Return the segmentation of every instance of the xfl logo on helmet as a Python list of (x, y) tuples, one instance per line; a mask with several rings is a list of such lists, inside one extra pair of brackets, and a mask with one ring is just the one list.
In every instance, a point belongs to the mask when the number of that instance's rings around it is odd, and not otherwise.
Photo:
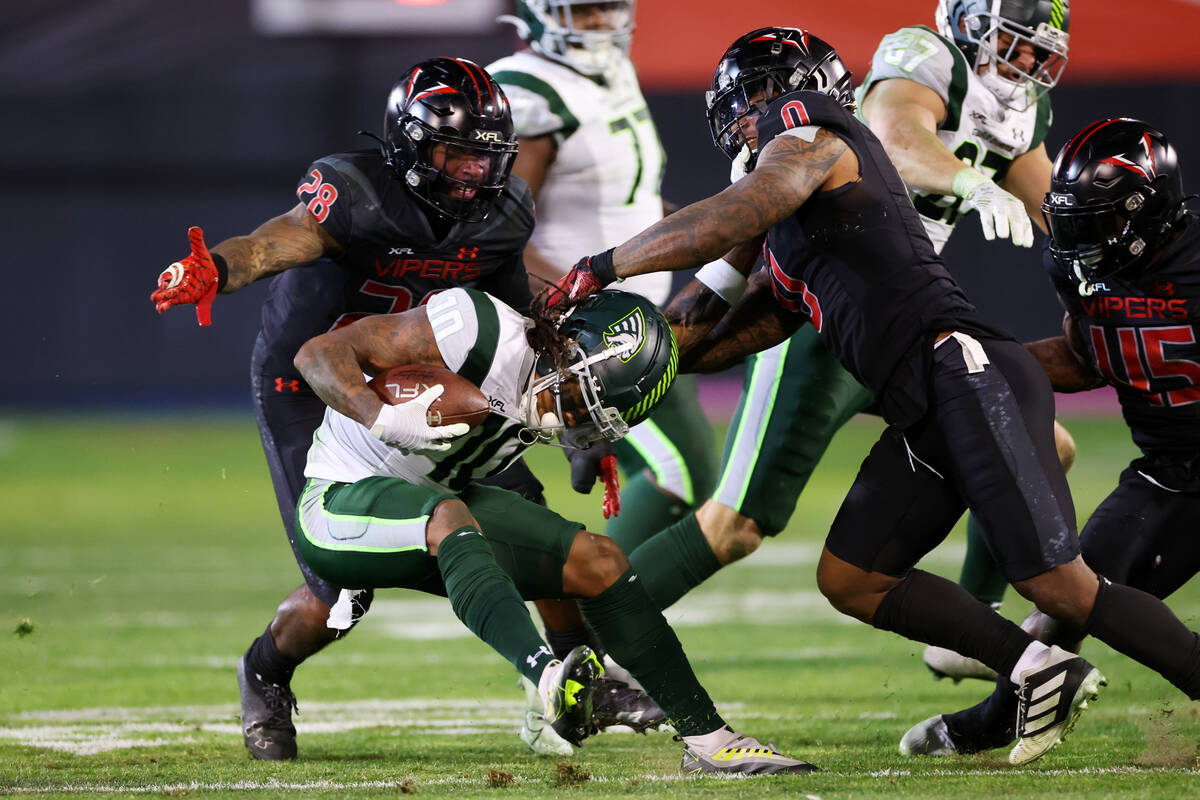
[(471, 132), (473, 139), (481, 141), (496, 142), (502, 142), (503, 138), (498, 131), (492, 131), (476, 129)]
[(1051, 205), (1075, 205), (1075, 200), (1073, 196), (1068, 194), (1050, 193), (1048, 197)]

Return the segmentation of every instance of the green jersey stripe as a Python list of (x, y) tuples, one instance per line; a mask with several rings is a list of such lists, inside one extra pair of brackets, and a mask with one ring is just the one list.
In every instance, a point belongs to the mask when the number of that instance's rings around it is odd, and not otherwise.
[(1030, 146), (1030, 151), (1043, 143), (1051, 123), (1052, 118), (1051, 103), (1049, 93), (1043, 95), (1038, 101), (1033, 134)]
[(479, 449), (475, 457), (468, 461), (460, 463), (454, 476), (447, 481), (445, 485), (452, 491), (457, 492), (462, 491), (470, 481), (474, 478), (474, 474), (495, 457), (499, 450), (514, 439), (520, 426), (515, 424), (500, 431), (499, 435)]
[(475, 308), (478, 327), (476, 340), (458, 373), (479, 387), (487, 376), (495, 359), (499, 335), (499, 318), (495, 306), (483, 293), (469, 289), (465, 289)]
[(937, 36), (946, 44), (953, 57), (953, 64), (946, 108), (946, 118), (939, 127), (948, 130), (955, 130), (959, 127), (963, 104), (966, 98), (968, 87), (968, 66), (965, 56), (956, 44), (925, 25), (918, 25), (913, 27), (923, 29)]
[(461, 439), (462, 445), (441, 457), (434, 468), (425, 476), (436, 483), (443, 484), (447, 477), (461, 464), (470, 459), (498, 433), (510, 420), (500, 414), (492, 413), (483, 423)]
[(570, 112), (565, 103), (553, 87), (544, 81), (528, 73), (511, 70), (501, 70), (492, 75), (493, 79), (502, 85), (509, 84), (525, 89), (539, 95), (549, 103), (550, 111), (562, 120), (562, 127), (559, 132), (564, 139), (570, 137), (580, 126), (578, 119)]

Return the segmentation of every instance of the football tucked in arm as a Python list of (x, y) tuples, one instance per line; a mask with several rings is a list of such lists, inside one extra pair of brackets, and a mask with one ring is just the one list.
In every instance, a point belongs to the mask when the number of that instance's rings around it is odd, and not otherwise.
[(391, 368), (373, 378), (368, 384), (386, 404), (395, 405), (411, 401), (431, 386), (441, 384), (444, 388), (443, 394), (430, 405), (427, 417), (430, 426), (442, 426), (462, 422), (474, 428), (486, 419), (490, 411), (488, 398), (472, 383), (465, 378), (444, 368), (421, 365), (411, 365)]

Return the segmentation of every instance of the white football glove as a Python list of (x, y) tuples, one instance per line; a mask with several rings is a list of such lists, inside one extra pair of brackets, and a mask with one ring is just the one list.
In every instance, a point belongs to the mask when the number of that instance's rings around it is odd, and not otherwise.
[(444, 385), (435, 384), (410, 401), (395, 405), (383, 405), (376, 420), (370, 428), (371, 434), (382, 441), (405, 451), (415, 452), (428, 451), (445, 451), (451, 447), (449, 440), (467, 433), (470, 429), (469, 425), (461, 422), (443, 426), (429, 426), (427, 418), (428, 407), (444, 392)]
[(978, 171), (970, 167), (960, 170), (954, 177), (953, 192), (978, 211), (984, 236), (988, 241), (998, 238), (1010, 238), (1014, 245), (1031, 248), (1034, 240), (1031, 220), (1023, 203)]

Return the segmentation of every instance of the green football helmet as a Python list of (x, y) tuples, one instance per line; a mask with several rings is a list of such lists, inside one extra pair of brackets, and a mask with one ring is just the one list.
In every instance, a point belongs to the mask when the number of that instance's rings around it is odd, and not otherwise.
[[(556, 369), (553, 358), (540, 352), (523, 398), (522, 413), (526, 426), (545, 440), (556, 433), (564, 444), (581, 448), (601, 438), (616, 442), (633, 426), (645, 419), (663, 398), (677, 375), (678, 347), (669, 324), (655, 305), (637, 294), (607, 289), (590, 296), (566, 312), (558, 324), (558, 333), (566, 340), (570, 355), (568, 366)], [(554, 413), (538, 414), (536, 396), (549, 388), (554, 401)], [(579, 398), (562, 391), (572, 382), (578, 383)], [(577, 420), (568, 426), (568, 417)]]

